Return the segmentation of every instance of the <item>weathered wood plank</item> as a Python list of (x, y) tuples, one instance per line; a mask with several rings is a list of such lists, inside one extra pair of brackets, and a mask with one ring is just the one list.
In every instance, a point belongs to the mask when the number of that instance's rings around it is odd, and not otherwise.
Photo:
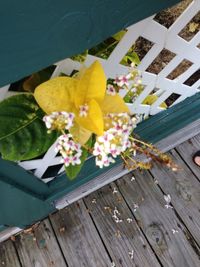
[[(138, 223), (143, 231), (164, 267), (196, 267), (200, 266), (199, 254), (200, 252), (190, 234), (177, 217), (174, 210), (170, 208), (166, 209), (162, 192), (154, 182), (150, 174), (146, 172), (141, 173), (137, 171), (134, 174), (136, 180), (131, 182), (130, 179), (130, 175), (117, 181), (117, 184), (138, 222)], [(139, 208), (135, 210), (134, 203), (138, 204)], [(190, 244), (190, 242), (193, 242), (193, 246), (196, 248), (196, 252)]]
[(152, 168), (151, 172), (158, 181), (162, 189), (166, 194), (170, 194), (172, 199), (172, 203), (181, 218), (191, 233), (194, 237), (197, 243), (200, 244), (200, 184), (196, 177), (195, 177), (190, 170), (181, 159), (176, 151), (172, 150), (170, 154), (175, 163), (176, 162), (181, 169), (180, 171), (174, 172), (156, 164), (154, 168)]
[(55, 214), (50, 216), (51, 221), (59, 242), (64, 255), (67, 261), (69, 267), (77, 267), (79, 266), (92, 267), (96, 266), (101, 267), (110, 267), (111, 261), (107, 253), (91, 219), (82, 201), (80, 201)]
[[(113, 193), (114, 188), (110, 186), (105, 186), (105, 187), (92, 194), (85, 198), (85, 202), (90, 211), (90, 213), (107, 248), (116, 266), (127, 267), (135, 266), (140, 267), (149, 267), (151, 266), (156, 267), (160, 266), (160, 265), (151, 249), (133, 217), (125, 202), (122, 198), (119, 192), (114, 194)], [(120, 220), (122, 219), (122, 222), (117, 223), (117, 218)], [(115, 218), (113, 217), (114, 213), (118, 217)], [(128, 222), (127, 219), (134, 220)], [(117, 213), (118, 210), (120, 214)], [(133, 254), (131, 258), (131, 253)]]
[(9, 240), (1, 244), (0, 245), (0, 267), (21, 267), (21, 265), (19, 261), (14, 247), (11, 240)]
[(198, 178), (200, 181), (200, 168), (195, 164), (194, 164), (193, 160), (193, 156), (195, 153), (196, 152), (200, 150), (200, 135), (198, 135), (194, 137), (186, 142), (183, 143), (176, 147), (176, 151), (181, 155), (182, 159), (184, 159), (185, 163), (189, 166), (192, 171)]
[(24, 233), (17, 237), (15, 243), (22, 265), (22, 267), (55, 267), (53, 266), (65, 267), (67, 266), (60, 251), (59, 247), (52, 230), (48, 220), (46, 220), (40, 224), (38, 228), (35, 229), (33, 233)]
[(7, 227), (9, 228), (4, 229), (6, 230), (0, 231), (0, 243), (8, 239), (13, 235), (15, 235), (21, 231), (22, 231), (22, 229), (15, 227)]

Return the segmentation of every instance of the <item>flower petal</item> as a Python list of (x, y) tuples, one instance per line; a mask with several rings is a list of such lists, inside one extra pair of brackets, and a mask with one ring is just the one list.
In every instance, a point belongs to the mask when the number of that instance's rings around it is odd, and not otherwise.
[(72, 133), (73, 138), (76, 142), (81, 144), (82, 145), (86, 144), (90, 137), (91, 137), (92, 133), (92, 132), (82, 127), (76, 123), (75, 123), (73, 127), (70, 130), (71, 135)]
[(130, 112), (127, 106), (122, 98), (117, 94), (113, 96), (110, 95), (106, 95), (103, 102), (102, 101), (101, 107), (103, 114), (114, 113), (121, 113), (125, 112), (130, 113)]
[(77, 80), (79, 81), (78, 86), (76, 91), (75, 104), (76, 108), (77, 108), (81, 105), (88, 103), (93, 99), (99, 103), (103, 101), (105, 95), (106, 85), (106, 77), (103, 69), (101, 65), (98, 61), (96, 61), (88, 68), (86, 68)]
[(57, 77), (55, 78), (43, 83), (36, 87), (34, 94), (34, 96), (37, 102), (42, 109), (48, 114), (55, 111), (65, 111), (69, 112), (72, 111), (72, 106), (74, 101), (75, 93), (78, 81), (76, 79), (68, 77)]
[(98, 135), (102, 135), (104, 126), (103, 123), (103, 115), (99, 105), (95, 100), (91, 100), (88, 105), (89, 109), (88, 108), (88, 113), (86, 117), (82, 117), (78, 114), (76, 114), (75, 120), (80, 126)]

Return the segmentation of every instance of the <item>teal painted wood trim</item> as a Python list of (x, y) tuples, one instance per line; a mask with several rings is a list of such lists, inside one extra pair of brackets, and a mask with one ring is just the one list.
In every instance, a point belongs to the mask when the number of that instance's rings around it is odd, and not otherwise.
[(111, 35), (124, 28), (165, 8), (179, 2), (179, 0), (109, 0), (110, 1), (102, 0), (61, 0), (57, 1), (53, 0), (38, 0), (30, 1), (22, 0), (18, 1), (9, 0), (0, 2), (0, 23), (1, 27), (0, 32), (1, 37), (0, 48), (0, 57), (1, 61), (0, 70), (0, 87), (31, 74), (62, 59), (81, 52), (88, 48), (92, 47)]
[[(196, 120), (200, 118), (200, 93), (188, 98), (184, 101), (165, 111), (153, 116), (139, 124), (135, 131), (136, 134), (140, 136), (144, 140), (153, 143), (160, 141), (171, 134), (184, 127)], [(67, 179), (65, 174), (61, 175), (56, 179), (49, 183), (49, 186), (51, 193), (47, 200), (48, 202), (54, 201), (60, 198), (81, 185), (93, 179), (104, 172), (121, 162), (119, 158), (113, 165), (103, 169), (99, 169), (94, 163), (94, 158), (90, 158), (86, 163), (78, 177), (73, 181)]]
[[(26, 171), (13, 162), (7, 161), (0, 159), (0, 225), (9, 226), (18, 226), (20, 229), (35, 222), (47, 216), (51, 212), (55, 211), (54, 207), (51, 203), (44, 200), (49, 194), (49, 189), (47, 185), (30, 173)], [(0, 231), (4, 229), (1, 226)]]
[(44, 199), (49, 193), (49, 189), (46, 183), (45, 185), (41, 180), (36, 178), (33, 174), (28, 172), (24, 169), (15, 163), (10, 161), (6, 161), (0, 158), (0, 181), (2, 176), (4, 178), (3, 179), (8, 181), (8, 182), (14, 186), (19, 186), (17, 187), (23, 188), (23, 190), (31, 193), (36, 195), (42, 199)]
[(0, 232), (6, 229), (7, 227), (4, 225), (0, 225)]
[(49, 203), (42, 200), (31, 194), (16, 187), (11, 184), (9, 184), (7, 180), (3, 181), (1, 177), (0, 183), (0, 187), (1, 191), (0, 196), (0, 225), (11, 226), (18, 226), (19, 228), (23, 228), (40, 220), (55, 210), (54, 206)]

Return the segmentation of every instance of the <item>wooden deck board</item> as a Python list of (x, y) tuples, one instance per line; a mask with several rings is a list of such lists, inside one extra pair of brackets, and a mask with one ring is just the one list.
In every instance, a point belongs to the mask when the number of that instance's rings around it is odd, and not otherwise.
[[(92, 194), (85, 198), (86, 204), (102, 238), (116, 266), (124, 266), (122, 267), (130, 266), (147, 267), (152, 266), (156, 267), (160, 266), (160, 265), (142, 233), (132, 215), (128, 207), (119, 192), (113, 194), (114, 186), (105, 186), (105, 187)], [(113, 217), (115, 213), (122, 222), (117, 223)], [(133, 259), (131, 259), (131, 255), (129, 255), (133, 250)], [(132, 219), (133, 221), (129, 223), (126, 219)], [(120, 213), (119, 215), (117, 211)]]
[(16, 237), (15, 245), (23, 267), (61, 267), (66, 267), (66, 265), (61, 252), (58, 245), (55, 237), (48, 220), (46, 220), (40, 224), (38, 228), (37, 227), (33, 233), (25, 233), (20, 235)]
[(69, 267), (76, 267), (83, 266), (92, 267), (96, 266), (101, 267), (106, 267), (111, 265), (111, 261), (106, 251), (87, 211), (86, 208), (81, 200), (73, 204), (67, 208), (49, 217), (51, 221), (59, 242), (63, 253), (67, 261)]
[(176, 147), (176, 151), (180, 154), (181, 158), (184, 160), (185, 164), (187, 164), (192, 172), (196, 175), (196, 176), (200, 181), (200, 169), (193, 161), (193, 156), (195, 153), (196, 152), (200, 150), (200, 135), (198, 135), (193, 138), (181, 144)]
[[(177, 217), (175, 212), (172, 208), (166, 209), (163, 194), (157, 185), (153, 180), (150, 174), (146, 171), (142, 172), (136, 171), (134, 174), (136, 180), (131, 182), (130, 179), (130, 174), (117, 182), (119, 189), (122, 193), (132, 211), (140, 226), (161, 262), (166, 267), (177, 267), (181, 266), (188, 267), (200, 267), (200, 262), (198, 256), (189, 242), (188, 237), (191, 238), (190, 234), (181, 222)], [(139, 207), (135, 209), (134, 204), (135, 202)], [(199, 250), (197, 246), (195, 250)], [(173, 231), (179, 231), (174, 233)]]
[(154, 177), (158, 180), (159, 184), (164, 192), (171, 195), (172, 203), (177, 212), (191, 233), (194, 237), (197, 243), (200, 244), (200, 184), (196, 177), (192, 173), (190, 170), (181, 159), (175, 150), (172, 150), (170, 153), (175, 163), (176, 162), (181, 169), (180, 171), (174, 172), (163, 167), (156, 165), (151, 171)]
[(1, 244), (0, 245), (0, 267), (21, 267), (21, 265), (19, 261), (18, 257), (13, 244), (11, 240), (7, 240), (7, 241)]

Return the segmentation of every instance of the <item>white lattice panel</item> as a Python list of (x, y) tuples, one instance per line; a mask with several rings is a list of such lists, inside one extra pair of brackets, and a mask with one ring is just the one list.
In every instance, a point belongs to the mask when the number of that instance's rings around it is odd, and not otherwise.
[[(151, 48), (142, 60), (139, 69), (141, 70), (144, 89), (143, 91), (133, 104), (127, 104), (132, 113), (148, 115), (153, 115), (163, 110), (160, 106), (171, 94), (178, 94), (180, 97), (172, 104), (174, 105), (188, 97), (198, 92), (200, 88), (200, 78), (191, 86), (184, 85), (184, 82), (193, 74), (200, 69), (200, 49), (197, 47), (200, 43), (200, 31), (188, 42), (179, 36), (180, 31), (187, 25), (200, 9), (200, 0), (196, 0), (191, 3), (170, 28), (166, 28), (154, 20), (153, 16), (129, 27), (125, 35), (124, 36), (115, 48), (107, 60), (88, 55), (85, 62), (85, 66), (89, 66), (93, 61), (98, 60), (102, 63), (106, 74), (108, 78), (114, 78), (120, 74), (126, 74), (128, 71), (128, 67), (120, 64), (121, 60), (136, 41), (138, 37), (142, 37), (152, 42), (153, 44)], [(19, 163), (23, 167), (28, 170), (35, 170), (34, 172), (37, 177), (42, 177), (49, 166), (60, 165), (60, 158), (54, 151), (54, 144), (42, 159), (37, 159)], [(176, 54), (175, 55), (172, 60), (161, 70), (159, 74), (153, 74), (146, 71), (149, 66), (164, 48)], [(52, 76), (53, 77), (57, 76), (62, 72), (69, 74), (74, 70), (80, 69), (81, 64), (70, 59), (66, 59), (56, 64), (57, 66)], [(166, 78), (184, 59), (189, 60), (192, 64), (186, 71), (173, 80)], [(146, 105), (142, 104), (143, 100), (152, 92), (158, 96), (158, 100), (151, 105)], [(4, 98), (8, 90), (9, 86), (5, 86), (1, 91), (0, 99)], [(63, 171), (63, 167), (61, 165), (58, 174)], [(124, 92), (119, 93), (123, 96)]]

